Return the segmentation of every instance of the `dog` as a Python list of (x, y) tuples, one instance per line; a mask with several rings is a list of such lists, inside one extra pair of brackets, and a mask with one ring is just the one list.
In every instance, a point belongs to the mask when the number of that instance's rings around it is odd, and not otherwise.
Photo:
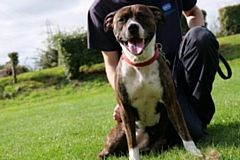
[(120, 106), (120, 112), (122, 123), (118, 124), (110, 131), (104, 144), (104, 148), (98, 155), (99, 159), (104, 158), (111, 154), (121, 154), (128, 150), (130, 160), (140, 160), (139, 150), (160, 150), (166, 144), (165, 133), (169, 120), (173, 125), (180, 136), (186, 150), (192, 154), (202, 156), (201, 151), (197, 148), (190, 135), (186, 125), (178, 102), (176, 96), (175, 88), (170, 69), (169, 68), (163, 57), (159, 56), (158, 50), (156, 46), (156, 23), (165, 21), (163, 13), (159, 8), (152, 6), (147, 6), (139, 4), (124, 7), (107, 15), (104, 21), (104, 27), (106, 32), (112, 29), (114, 34), (122, 49), (122, 54), (116, 70), (115, 81), (115, 90), (117, 101)]

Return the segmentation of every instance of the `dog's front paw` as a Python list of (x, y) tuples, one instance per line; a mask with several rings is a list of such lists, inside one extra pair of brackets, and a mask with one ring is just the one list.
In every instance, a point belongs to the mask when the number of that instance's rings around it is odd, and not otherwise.
[(130, 149), (129, 152), (129, 160), (140, 160), (139, 154), (139, 150), (136, 146), (136, 148)]
[(198, 159), (201, 158), (199, 159), (204, 159), (205, 157), (205, 155), (201, 153), (201, 151), (197, 148), (193, 148), (191, 152), (190, 150), (190, 153), (195, 155), (195, 160), (196, 158)]
[(135, 157), (129, 157), (129, 160), (140, 160), (139, 156), (138, 158), (136, 157)]
[(189, 148), (189, 152), (194, 155), (195, 158), (193, 158), (197, 160), (204, 159), (205, 159), (205, 155), (201, 153), (201, 152), (196, 146), (192, 146), (194, 147)]
[(199, 149), (198, 149), (193, 141), (183, 141), (184, 146), (186, 150), (192, 154), (200, 157), (203, 156), (203, 155)]

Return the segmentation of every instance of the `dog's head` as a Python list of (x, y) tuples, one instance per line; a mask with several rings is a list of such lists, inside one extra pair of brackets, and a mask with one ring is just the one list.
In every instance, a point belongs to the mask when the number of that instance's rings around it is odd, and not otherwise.
[(151, 40), (155, 34), (156, 30), (156, 22), (165, 22), (165, 19), (163, 13), (159, 8), (152, 6), (148, 6), (137, 4), (135, 5), (127, 6), (120, 9), (107, 15), (104, 21), (104, 28), (106, 33), (109, 29), (113, 29), (114, 34), (117, 40), (120, 44), (124, 46), (132, 53), (136, 55), (137, 55), (141, 54), (144, 49), (148, 44)]

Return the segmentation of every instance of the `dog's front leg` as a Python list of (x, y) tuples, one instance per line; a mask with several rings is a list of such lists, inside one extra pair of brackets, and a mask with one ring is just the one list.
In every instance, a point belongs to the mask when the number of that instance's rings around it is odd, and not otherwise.
[(122, 121), (123, 121), (125, 133), (127, 138), (128, 147), (129, 151), (129, 160), (139, 160), (139, 150), (137, 145), (136, 136), (135, 122), (135, 118), (132, 110), (133, 110), (132, 106), (120, 102), (119, 104), (121, 107), (120, 112)]
[(202, 156), (202, 155), (201, 151), (197, 148), (191, 137), (185, 122), (180, 106), (177, 100), (175, 101), (172, 102), (174, 103), (169, 103), (168, 107), (167, 108), (168, 116), (173, 125), (181, 138), (183, 142), (185, 149), (190, 152), (190, 153), (195, 155)]

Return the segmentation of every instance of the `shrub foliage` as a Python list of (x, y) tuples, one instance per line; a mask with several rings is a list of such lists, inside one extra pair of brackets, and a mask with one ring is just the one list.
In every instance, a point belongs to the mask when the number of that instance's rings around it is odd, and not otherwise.
[(53, 36), (53, 40), (54, 44), (58, 50), (60, 55), (59, 56), (59, 64), (63, 64), (67, 78), (70, 80), (73, 79), (77, 79), (80, 75), (79, 68), (84, 65), (91, 66), (91, 65), (103, 62), (102, 56), (99, 51), (91, 50), (87, 49), (87, 33), (82, 31), (83, 30), (77, 30), (70, 34), (66, 33), (62, 33), (60, 32), (57, 34)]
[(35, 64), (37, 68), (46, 69), (46, 68), (50, 68), (58, 66), (58, 51), (49, 45), (46, 50), (40, 49), (36, 50), (38, 51), (38, 57), (32, 58), (35, 60)]
[(235, 34), (240, 33), (240, 4), (237, 5), (229, 6), (219, 9), (219, 13), (220, 17), (219, 16), (220, 24), (220, 34), (223, 36), (231, 35)]

